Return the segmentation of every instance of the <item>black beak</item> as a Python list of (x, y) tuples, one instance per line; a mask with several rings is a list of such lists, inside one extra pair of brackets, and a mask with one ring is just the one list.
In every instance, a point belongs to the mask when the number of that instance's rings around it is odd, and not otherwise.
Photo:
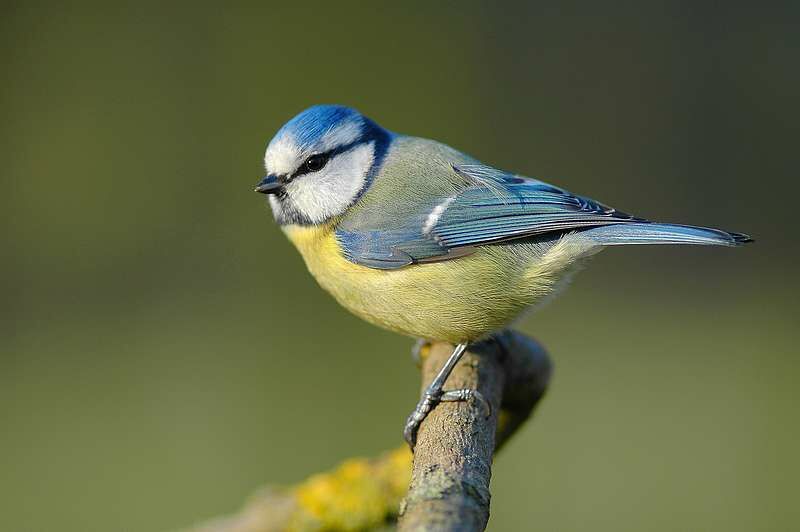
[(267, 175), (261, 180), (253, 191), (265, 194), (275, 194), (280, 192), (283, 188), (283, 184), (277, 180), (277, 176), (273, 175)]

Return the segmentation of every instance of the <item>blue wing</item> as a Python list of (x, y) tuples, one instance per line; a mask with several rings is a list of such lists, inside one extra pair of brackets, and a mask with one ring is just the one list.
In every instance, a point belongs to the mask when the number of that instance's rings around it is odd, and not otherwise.
[(597, 226), (644, 221), (585, 197), (578, 196), (541, 181), (516, 177), (481, 165), (455, 166), (457, 172), (476, 180), (478, 184), (465, 190), (444, 210), (431, 232), (438, 241), (449, 247), (492, 243), (512, 239)]
[(734, 245), (749, 240), (746, 236), (712, 229), (666, 224), (655, 224), (614, 209), (588, 198), (578, 196), (542, 181), (517, 176), (483, 165), (453, 165), (453, 170), (464, 179), (465, 186), (457, 195), (441, 198), (425, 206), (424, 214), (411, 215), (391, 229), (367, 231), (339, 230), (337, 235), (349, 260), (372, 268), (394, 269), (415, 263), (449, 259), (467, 254), (477, 246), (549, 234), (555, 238), (566, 232), (579, 230), (602, 245), (654, 243), (709, 244)]

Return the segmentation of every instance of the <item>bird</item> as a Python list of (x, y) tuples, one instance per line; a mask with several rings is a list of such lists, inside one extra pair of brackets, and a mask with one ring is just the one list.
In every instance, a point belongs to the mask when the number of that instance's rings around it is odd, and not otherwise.
[(392, 132), (356, 110), (342, 105), (315, 105), (297, 114), (281, 127), (267, 145), (264, 155), (265, 174), (254, 190), (267, 196), (275, 220), (300, 253), (313, 278), (345, 308), (371, 324), (425, 341), (444, 341), (456, 347), (405, 422), (404, 437), (413, 450), (419, 425), (436, 405), (443, 401), (470, 400), (485, 401), (476, 390), (444, 390), (446, 379), (470, 344), (490, 337), (530, 310), (557, 296), (588, 257), (610, 246), (634, 244), (678, 244), (738, 246), (753, 240), (748, 235), (711, 228), (648, 221), (540, 180), (500, 170), (437, 141)]

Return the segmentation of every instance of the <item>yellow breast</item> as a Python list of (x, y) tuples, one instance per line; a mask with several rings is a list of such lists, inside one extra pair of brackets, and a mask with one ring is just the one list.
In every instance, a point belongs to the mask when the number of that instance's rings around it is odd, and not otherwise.
[(479, 248), (474, 254), (454, 260), (416, 265), (393, 270), (377, 270), (354, 264), (344, 257), (332, 225), (311, 227), (285, 226), (284, 231), (303, 256), (309, 270), (323, 288), (330, 292), (341, 305), (368, 322), (410, 336), (456, 343), (475, 340), (505, 326), (527, 307), (552, 292), (568, 267), (586, 248), (564, 238), (544, 254), (534, 245), (520, 244)]

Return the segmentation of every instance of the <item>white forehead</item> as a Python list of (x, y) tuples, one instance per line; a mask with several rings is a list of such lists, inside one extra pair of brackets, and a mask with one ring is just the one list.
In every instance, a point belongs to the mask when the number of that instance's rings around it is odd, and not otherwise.
[(266, 150), (264, 158), (264, 163), (267, 173), (279, 175), (288, 174), (292, 173), (298, 166), (301, 158), (301, 151), (294, 137), (290, 135), (285, 135), (275, 138), (271, 141)]
[(362, 133), (362, 120), (350, 120), (331, 127), (320, 137), (318, 141), (311, 144), (305, 144), (292, 133), (287, 132), (279, 133), (270, 143), (265, 151), (264, 162), (266, 171), (272, 174), (281, 175), (293, 173), (308, 156), (314, 153), (322, 153), (355, 142)]

